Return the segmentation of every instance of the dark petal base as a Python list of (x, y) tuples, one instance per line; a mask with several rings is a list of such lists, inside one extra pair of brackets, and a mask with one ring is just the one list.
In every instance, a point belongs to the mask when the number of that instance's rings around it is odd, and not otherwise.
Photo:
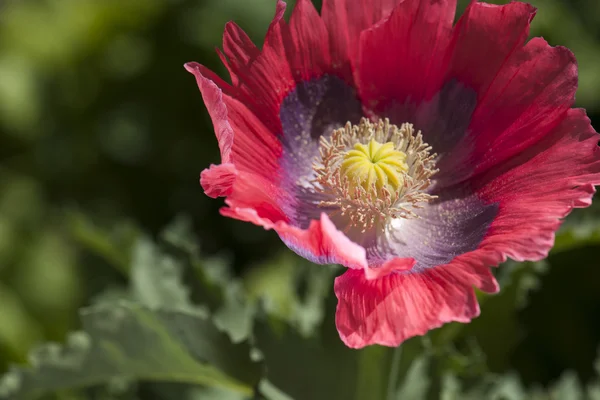
[(348, 122), (358, 123), (363, 115), (360, 101), (356, 98), (356, 91), (337, 77), (328, 75), (299, 84), (283, 101), (280, 110), (280, 117), (283, 130), (282, 140), (283, 152), (280, 162), (287, 188), (298, 202), (291, 206), (293, 213), (290, 217), (290, 223), (295, 226), (306, 229), (312, 219), (319, 219), (320, 212), (328, 211), (318, 207), (318, 203), (323, 200), (322, 196), (307, 188), (308, 182), (313, 176), (313, 163), (317, 160), (320, 136), (327, 136)]

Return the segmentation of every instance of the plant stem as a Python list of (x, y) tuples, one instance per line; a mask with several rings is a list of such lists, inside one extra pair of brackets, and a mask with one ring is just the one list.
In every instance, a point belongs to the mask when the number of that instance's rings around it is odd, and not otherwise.
[(400, 363), (402, 352), (401, 346), (397, 346), (393, 351), (392, 358), (389, 375), (388, 382), (386, 400), (395, 400), (397, 381)]

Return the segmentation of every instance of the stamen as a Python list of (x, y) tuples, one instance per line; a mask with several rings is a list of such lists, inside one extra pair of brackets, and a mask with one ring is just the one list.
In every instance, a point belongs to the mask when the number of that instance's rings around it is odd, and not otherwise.
[(339, 214), (349, 217), (350, 225), (360, 227), (364, 231), (380, 223), (385, 223), (394, 218), (418, 218), (413, 209), (423, 208), (423, 204), (436, 197), (424, 191), (431, 185), (430, 177), (437, 172), (434, 160), (437, 154), (430, 154), (431, 148), (423, 139), (420, 131), (415, 134), (412, 124), (405, 123), (398, 127), (390, 123), (388, 119), (373, 123), (364, 117), (357, 126), (349, 122), (342, 128), (335, 130), (329, 140), (321, 136), (320, 147), (321, 161), (313, 166), (316, 174), (313, 184), (316, 190), (326, 195), (328, 199), (318, 204), (322, 207), (338, 209)]

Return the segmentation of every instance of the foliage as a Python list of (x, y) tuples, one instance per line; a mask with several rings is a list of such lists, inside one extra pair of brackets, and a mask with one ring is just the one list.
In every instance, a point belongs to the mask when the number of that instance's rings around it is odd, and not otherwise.
[[(128, 388), (127, 396), (138, 396), (146, 391), (161, 393), (167, 397), (244, 399), (253, 396), (268, 399), (476, 399), (484, 398), (513, 400), (567, 398), (596, 399), (600, 379), (584, 387), (571, 372), (549, 387), (525, 388), (515, 373), (503, 375), (489, 371), (480, 360), (487, 357), (478, 342), (460, 353), (454, 345), (474, 337), (486, 339), (486, 333), (470, 336), (485, 315), (471, 325), (449, 325), (421, 339), (412, 339), (397, 349), (374, 346), (358, 351), (346, 349), (337, 336), (332, 318), (335, 301), (331, 295), (332, 267), (305, 268), (307, 263), (298, 257), (282, 256), (245, 276), (244, 283), (235, 278), (223, 261), (202, 259), (187, 220), (180, 217), (160, 235), (158, 243), (141, 234), (129, 244), (130, 257), (114, 255), (128, 253), (112, 236), (79, 217), (73, 228), (79, 235), (85, 245), (116, 265), (128, 258), (129, 285), (119, 292), (98, 297), (95, 304), (81, 310), (82, 330), (69, 334), (65, 345), (46, 344), (29, 353), (29, 366), (14, 367), (3, 377), (0, 386), (0, 398), (35, 399), (44, 394), (68, 390), (72, 393), (110, 392), (115, 387)], [(505, 265), (505, 291), (496, 297), (482, 298), (486, 307), (493, 301), (508, 303), (504, 308), (512, 311), (497, 322), (516, 325), (514, 310), (524, 306), (529, 292), (543, 269), (540, 265)], [(560, 251), (568, 251), (573, 233), (566, 227), (558, 238)], [(198, 278), (193, 285), (184, 283), (188, 273)], [(510, 352), (514, 342), (507, 340), (502, 351)], [(259, 274), (263, 269), (271, 270), (274, 266), (294, 265)], [(82, 236), (81, 225), (86, 226), (87, 234)], [(289, 295), (281, 296), (282, 287)]]
[[(577, 211), (566, 219), (549, 259), (535, 263), (508, 262), (495, 270), (503, 291), (493, 296), (478, 294), (483, 314), (469, 325), (451, 324), (407, 342), (399, 349), (372, 347), (357, 351), (344, 348), (335, 330), (332, 282), (340, 267), (311, 265), (288, 251), (273, 233), (219, 216), (220, 202), (205, 198), (197, 183), (198, 171), (219, 159), (210, 121), (191, 76), (182, 69), (183, 62), (197, 60), (225, 75), (215, 52), (226, 20), (234, 19), (259, 43), (274, 11), (274, 0), (45, 0), (25, 0), (0, 3), (0, 168), (0, 367), (4, 374), (0, 384), (0, 398), (212, 400), (281, 399), (509, 399), (600, 399), (599, 361), (595, 361), (600, 338), (600, 273), (597, 260), (600, 247), (599, 206)], [(600, 75), (596, 72), (600, 59), (600, 2), (589, 0), (530, 0), (539, 9), (531, 34), (542, 35), (553, 45), (565, 45), (575, 51), (581, 72), (577, 104), (586, 108), (596, 128), (600, 117)]]

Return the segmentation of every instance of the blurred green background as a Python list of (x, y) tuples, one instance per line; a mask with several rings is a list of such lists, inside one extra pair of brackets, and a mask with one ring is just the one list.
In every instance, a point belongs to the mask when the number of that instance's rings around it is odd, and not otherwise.
[[(281, 292), (295, 275), (292, 265), (303, 262), (287, 252), (274, 233), (220, 216), (218, 210), (223, 201), (206, 198), (198, 183), (199, 172), (210, 164), (219, 162), (218, 149), (209, 119), (193, 77), (182, 68), (186, 61), (198, 61), (226, 77), (213, 48), (220, 46), (224, 23), (234, 19), (260, 44), (274, 10), (274, 0), (15, 0), (0, 2), (0, 371), (5, 371), (11, 363), (25, 363), (31, 347), (47, 341), (64, 341), (66, 333), (81, 327), (77, 312), (108, 290), (123, 288), (128, 283), (127, 250), (132, 232), (144, 232), (154, 237), (177, 216), (186, 215), (204, 255), (225, 258), (250, 293), (271, 294), (275, 302), (286, 302)], [(597, 208), (574, 211), (559, 236), (556, 249), (545, 263), (502, 266), (497, 275), (504, 286), (500, 296), (480, 296), (483, 316), (468, 326), (455, 324), (429, 334), (426, 341), (447, 343), (461, 363), (493, 373), (512, 374), (526, 386), (554, 384), (568, 370), (582, 385), (597, 379), (594, 364), (600, 339), (600, 213)], [(539, 9), (531, 34), (544, 37), (552, 44), (572, 48), (579, 62), (580, 78), (577, 105), (586, 108), (596, 130), (600, 125), (600, 2), (596, 0), (534, 0)], [(320, 275), (331, 298), (331, 275)]]

